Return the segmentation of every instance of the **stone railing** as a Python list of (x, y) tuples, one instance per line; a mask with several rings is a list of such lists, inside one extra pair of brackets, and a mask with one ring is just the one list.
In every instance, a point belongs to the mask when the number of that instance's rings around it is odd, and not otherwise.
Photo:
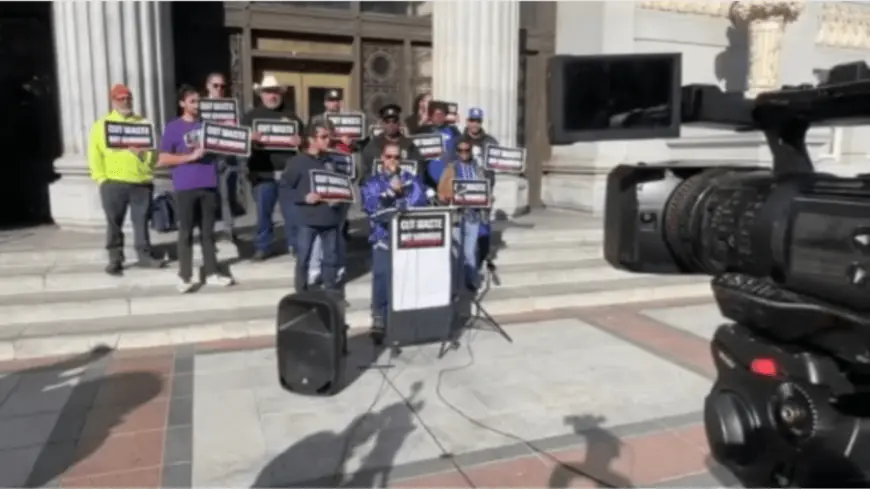
[(820, 45), (839, 48), (864, 49), (870, 49), (870, 5), (848, 2), (827, 2), (822, 5), (819, 21), (819, 28), (815, 43)]

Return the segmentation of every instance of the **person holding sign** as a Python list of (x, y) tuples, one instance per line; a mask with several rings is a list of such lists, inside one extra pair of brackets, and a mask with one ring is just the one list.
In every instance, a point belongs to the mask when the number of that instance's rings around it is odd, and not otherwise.
[[(497, 139), (486, 132), (483, 128), (484, 111), (480, 108), (474, 107), (469, 109), (463, 134), (472, 144), (472, 153), (478, 165), (482, 168), (492, 188), (495, 184), (495, 172), (485, 169), (483, 158), (486, 146), (491, 145), (495, 146), (499, 144)], [(491, 223), (488, 219), (481, 221), (477, 249), (477, 266), (479, 270), (485, 259), (490, 270), (495, 266), (489, 259), (491, 247)]]
[[(138, 256), (137, 266), (148, 268), (158, 268), (163, 266), (163, 262), (154, 259), (151, 252), (148, 218), (153, 192), (152, 180), (155, 161), (153, 128), (148, 121), (133, 112), (131, 91), (121, 83), (111, 87), (110, 96), (113, 110), (105, 117), (99, 120), (92, 126), (88, 141), (88, 163), (91, 177), (99, 186), (99, 192), (107, 223), (106, 247), (109, 262), (105, 270), (109, 275), (118, 276), (123, 273), (124, 251), (123, 223), (129, 207), (133, 228), (135, 249)], [(124, 147), (109, 143), (108, 129), (114, 129), (116, 125), (122, 132), (125, 128), (142, 129), (150, 135), (150, 143), (143, 147), (132, 142)]]
[(385, 142), (380, 158), (383, 162), (383, 170), (367, 180), (362, 189), (363, 210), (369, 217), (371, 230), (369, 240), (372, 246), (372, 301), (371, 308), (373, 333), (382, 336), (385, 328), (384, 322), (388, 309), (390, 271), (389, 234), (390, 220), (395, 212), (412, 207), (421, 207), (427, 204), (426, 192), (419, 179), (409, 172), (402, 171), (399, 164), (401, 159), (401, 148), (397, 142)]
[(171, 168), (176, 210), (178, 218), (178, 240), (179, 282), (176, 289), (181, 293), (191, 292), (196, 285), (193, 273), (193, 228), (199, 227), (204, 269), (207, 283), (223, 286), (233, 285), (233, 279), (220, 273), (217, 262), (214, 229), (219, 204), (216, 160), (214, 155), (206, 153), (203, 147), (202, 123), (199, 117), (200, 95), (195, 88), (185, 85), (179, 89), (178, 104), (182, 111), (182, 115), (166, 124), (160, 146), (158, 165)]
[(400, 106), (395, 104), (389, 104), (378, 110), (384, 132), (372, 138), (364, 148), (362, 154), (362, 167), (361, 172), (362, 178), (367, 178), (375, 173), (374, 162), (382, 153), (385, 146), (389, 143), (400, 145), (401, 160), (413, 160), (418, 162), (418, 166), (423, 164), (424, 159), (411, 139), (401, 133), (400, 119), (402, 110)]
[(448, 104), (446, 102), (433, 100), (429, 105), (429, 116), (430, 122), (426, 129), (420, 132), (427, 133), (439, 133), (443, 135), (445, 153), (442, 157), (443, 161), (449, 162), (456, 158), (455, 151), (456, 145), (461, 136), (458, 129), (447, 121)]
[(418, 134), (428, 126), (429, 118), (429, 105), (432, 99), (431, 94), (427, 92), (419, 94), (415, 97), (413, 109), (415, 111), (405, 119), (405, 125), (407, 128), (410, 135)]
[[(234, 216), (243, 212), (237, 199), (239, 174), (238, 169), (238, 162), (234, 156), (226, 155), (215, 155), (219, 172), (220, 204), (220, 213), (223, 226), (223, 233), (229, 241), (235, 240), (234, 225)], [(227, 81), (224, 75), (218, 72), (212, 72), (206, 78), (206, 98), (218, 101), (226, 98)], [(236, 124), (235, 120), (227, 120), (231, 124)]]
[[(287, 191), (279, 187), (280, 175), (292, 153), (264, 148), (258, 141), (263, 136), (255, 131), (252, 135), (253, 145), (251, 154), (247, 162), (248, 178), (251, 184), (256, 206), (256, 236), (254, 241), (255, 253), (253, 259), (258, 262), (267, 259), (274, 239), (274, 227), (272, 217), (276, 205), (280, 203), (288, 249), (291, 254), (296, 253), (297, 226), (292, 199)], [(261, 83), (254, 87), (262, 103), (242, 116), (242, 125), (252, 127), (253, 120), (278, 120), (295, 121), (300, 132), (304, 129), (302, 121), (285, 103), (284, 96), (286, 89), (273, 75), (266, 75)], [(301, 142), (300, 137), (293, 135), (290, 142), (298, 146)]]
[[(472, 143), (469, 138), (462, 138), (457, 145), (457, 159), (447, 165), (441, 177), (438, 187), (438, 197), (443, 204), (457, 204), (454, 193), (454, 180), (460, 180), (487, 182), (487, 178), (482, 166), (472, 156)], [(460, 223), (461, 227), (460, 238), (462, 254), (461, 258), (465, 274), (466, 286), (473, 291), (479, 288), (480, 277), (477, 262), (477, 244), (480, 231), (480, 225), (488, 219), (489, 210), (478, 208), (467, 208), (460, 211)]]
[(299, 225), (296, 246), (297, 255), (294, 280), (297, 293), (308, 289), (309, 265), (316, 238), (320, 238), (322, 253), (322, 267), (320, 277), (324, 288), (340, 293), (337, 280), (340, 227), (345, 211), (342, 204), (327, 201), (323, 196), (315, 191), (312, 172), (326, 172), (325, 163), (321, 156), (329, 149), (330, 139), (330, 130), (325, 124), (315, 123), (308, 126), (305, 131), (306, 140), (303, 145), (303, 151), (289, 160), (281, 177), (281, 182), (295, 205), (294, 214)]

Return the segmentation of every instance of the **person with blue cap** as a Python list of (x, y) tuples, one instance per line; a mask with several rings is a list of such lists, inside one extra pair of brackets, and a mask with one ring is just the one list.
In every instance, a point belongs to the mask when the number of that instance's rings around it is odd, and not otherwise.
[[(478, 107), (471, 107), (468, 112), (463, 137), (471, 143), (473, 156), (477, 160), (480, 167), (484, 168), (483, 158), (485, 147), (489, 145), (497, 146), (499, 144), (496, 138), (486, 132), (483, 128), (484, 110)], [(487, 270), (492, 271), (495, 267), (490, 259), (491, 235), (491, 221), (487, 218), (481, 220), (477, 246), (477, 266), (479, 270), (486, 260)], [(495, 174), (490, 170), (484, 170), (487, 179), (493, 187), (495, 183)]]

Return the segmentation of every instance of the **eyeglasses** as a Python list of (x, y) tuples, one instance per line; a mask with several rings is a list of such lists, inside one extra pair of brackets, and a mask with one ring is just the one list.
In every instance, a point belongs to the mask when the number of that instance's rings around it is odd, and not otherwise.
[(399, 155), (383, 155), (383, 159), (386, 160), (397, 160), (399, 159)]

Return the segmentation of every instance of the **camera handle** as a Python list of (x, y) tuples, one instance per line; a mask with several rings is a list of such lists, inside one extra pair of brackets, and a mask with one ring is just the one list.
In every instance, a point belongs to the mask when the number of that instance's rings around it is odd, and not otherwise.
[(778, 123), (775, 127), (764, 128), (765, 137), (773, 159), (773, 172), (776, 177), (798, 174), (810, 174), (814, 172), (814, 167), (809, 155), (806, 145), (806, 137), (810, 124), (806, 121), (794, 118), (789, 118)]

